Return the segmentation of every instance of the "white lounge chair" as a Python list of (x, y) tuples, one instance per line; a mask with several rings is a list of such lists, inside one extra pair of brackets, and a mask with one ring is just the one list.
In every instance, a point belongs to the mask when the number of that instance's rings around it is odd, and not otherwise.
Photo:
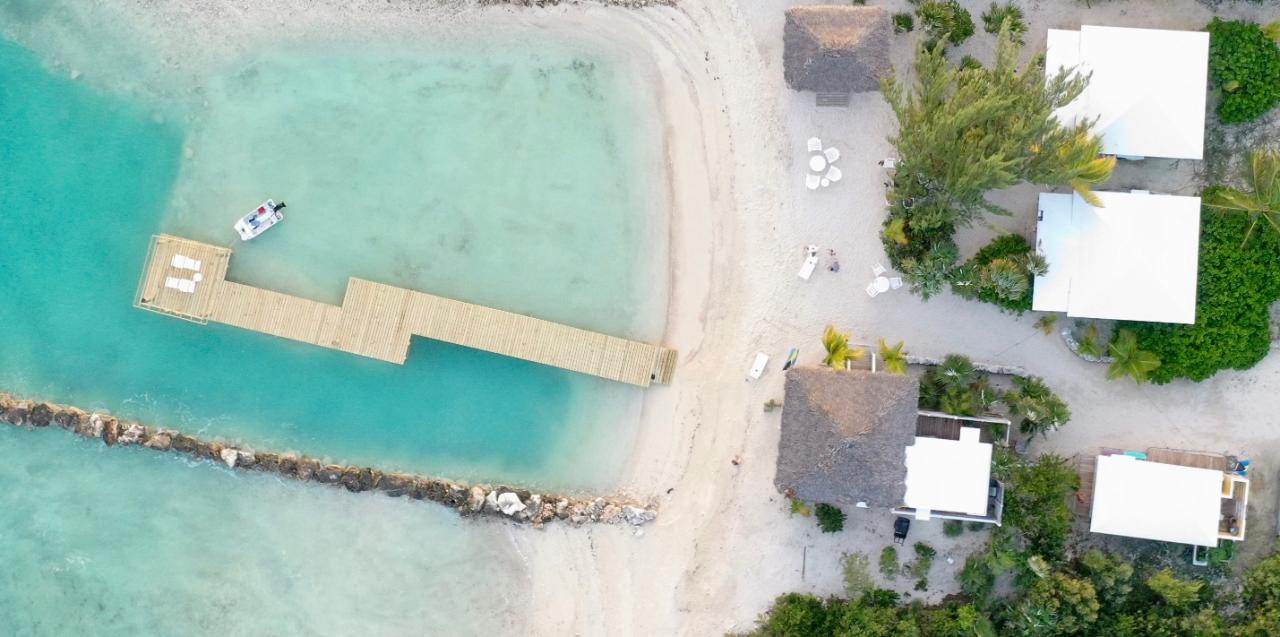
[(879, 294), (879, 292), (873, 280), (873, 282), (868, 285), (866, 289), (868, 296), (874, 298)]
[(893, 290), (899, 289), (903, 286), (903, 282), (902, 278), (898, 277), (892, 277), (889, 279), (890, 283), (890, 289)]
[(172, 267), (179, 269), (185, 269), (195, 271), (199, 271), (202, 265), (201, 261), (193, 259), (184, 255), (174, 255), (171, 261)]
[(810, 137), (807, 143), (807, 148), (809, 152), (821, 152), (823, 148), (822, 143), (820, 139), (816, 137)]
[(827, 172), (825, 177), (831, 182), (838, 182), (842, 177), (842, 173), (838, 167), (834, 166), (830, 166)]
[(885, 267), (879, 263), (874, 263), (872, 267), (873, 276), (879, 277), (879, 276), (883, 275), (886, 271)]
[(821, 178), (817, 175), (811, 173), (806, 175), (805, 179), (805, 183), (806, 187), (810, 190), (815, 190), (819, 188)]
[(196, 283), (194, 280), (186, 279), (179, 279), (179, 290), (186, 293), (194, 293), (196, 288)]
[(769, 356), (762, 352), (756, 352), (752, 365), (749, 371), (748, 378), (756, 380), (760, 379), (769, 360)]
[(165, 287), (171, 289), (181, 289), (180, 282), (182, 280), (175, 277), (166, 277), (164, 284)]
[(798, 273), (798, 277), (805, 281), (809, 280), (816, 268), (818, 261), (818, 256), (811, 252), (807, 257)]
[(829, 163), (837, 161), (840, 157), (840, 153), (838, 149), (834, 147), (829, 147), (822, 151), (825, 157)]

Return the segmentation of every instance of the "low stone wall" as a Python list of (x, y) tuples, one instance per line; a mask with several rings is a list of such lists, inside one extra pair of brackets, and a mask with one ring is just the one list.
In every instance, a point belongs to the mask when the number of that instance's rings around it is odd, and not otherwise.
[[(976, 370), (984, 373), (1009, 376), (1026, 377), (1030, 375), (1025, 369), (1017, 366), (1009, 366), (973, 361), (973, 365)], [(941, 366), (945, 359), (908, 355), (905, 358), (909, 364), (925, 366)]]
[(656, 519), (656, 508), (649, 504), (618, 497), (585, 497), (533, 492), (510, 486), (473, 485), (414, 474), (382, 471), (369, 467), (329, 464), (315, 458), (295, 454), (259, 451), (214, 440), (206, 440), (171, 429), (156, 428), (65, 405), (20, 399), (0, 392), (0, 422), (29, 428), (55, 426), (84, 437), (100, 439), (108, 446), (136, 446), (160, 452), (175, 452), (244, 470), (266, 472), (293, 479), (344, 488), (352, 492), (378, 491), (389, 496), (431, 501), (451, 507), (464, 516), (488, 516), (540, 526), (555, 520), (577, 525), (590, 523), (643, 525)]

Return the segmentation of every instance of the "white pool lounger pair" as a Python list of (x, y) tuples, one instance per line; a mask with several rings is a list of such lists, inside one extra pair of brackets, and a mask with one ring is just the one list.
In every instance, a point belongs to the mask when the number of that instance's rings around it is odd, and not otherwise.
[(174, 277), (166, 277), (164, 284), (166, 288), (175, 289), (185, 293), (195, 293), (196, 281), (191, 279), (185, 279)]
[(180, 254), (175, 254), (172, 259), (171, 266), (177, 269), (184, 269), (198, 272), (202, 266), (202, 262)]

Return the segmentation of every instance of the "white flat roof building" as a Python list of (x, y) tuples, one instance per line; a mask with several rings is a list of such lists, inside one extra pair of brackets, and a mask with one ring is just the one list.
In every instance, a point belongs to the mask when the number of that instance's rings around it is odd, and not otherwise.
[(992, 444), (979, 441), (980, 432), (977, 428), (966, 427), (961, 429), (961, 440), (954, 440), (916, 436), (913, 445), (906, 447), (905, 461), (907, 469), (904, 505), (913, 509), (918, 518), (927, 520), (931, 511), (983, 516), (987, 514), (992, 456)]
[(1048, 273), (1035, 279), (1032, 310), (1064, 313), (1073, 317), (1177, 323), (1195, 323), (1201, 203), (1199, 197), (1159, 195), (1136, 191), (1128, 193), (1096, 192), (1106, 207), (1096, 208), (1075, 194), (1040, 193), (1035, 249), (1048, 260)]
[(1103, 139), (1103, 153), (1135, 158), (1148, 157), (1202, 159), (1206, 104), (1209, 33), (1196, 32), (1093, 26), (1085, 25), (1079, 31), (1048, 29), (1045, 75), (1050, 78), (1062, 69), (1074, 69), (1081, 74), (1092, 74), (1088, 86), (1076, 100), (1056, 112), (1059, 121), (1069, 125), (1081, 118), (1097, 118), (1093, 131)]
[(1241, 516), (1247, 504), (1248, 481), (1243, 478), (1217, 470), (1148, 461), (1125, 455), (1097, 456), (1090, 528), (1091, 532), (1212, 547), (1221, 539), (1243, 540), (1243, 520), (1238, 520), (1238, 531), (1234, 534), (1220, 530), (1224, 500), (1239, 499)]

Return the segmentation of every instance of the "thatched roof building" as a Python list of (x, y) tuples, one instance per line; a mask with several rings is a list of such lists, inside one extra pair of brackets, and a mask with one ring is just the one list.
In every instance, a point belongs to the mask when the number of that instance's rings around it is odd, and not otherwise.
[(800, 6), (787, 10), (784, 32), (784, 72), (787, 83), (793, 89), (820, 92), (861, 92), (878, 90), (880, 77), (888, 70), (891, 27), (888, 13), (879, 6)]
[(837, 371), (825, 368), (792, 368), (787, 375), (775, 485), (783, 492), (789, 492), (801, 500), (851, 506), (863, 502), (869, 507), (894, 507), (903, 504), (907, 470), (903, 450), (914, 441), (918, 411), (918, 380), (911, 376), (855, 370)]

